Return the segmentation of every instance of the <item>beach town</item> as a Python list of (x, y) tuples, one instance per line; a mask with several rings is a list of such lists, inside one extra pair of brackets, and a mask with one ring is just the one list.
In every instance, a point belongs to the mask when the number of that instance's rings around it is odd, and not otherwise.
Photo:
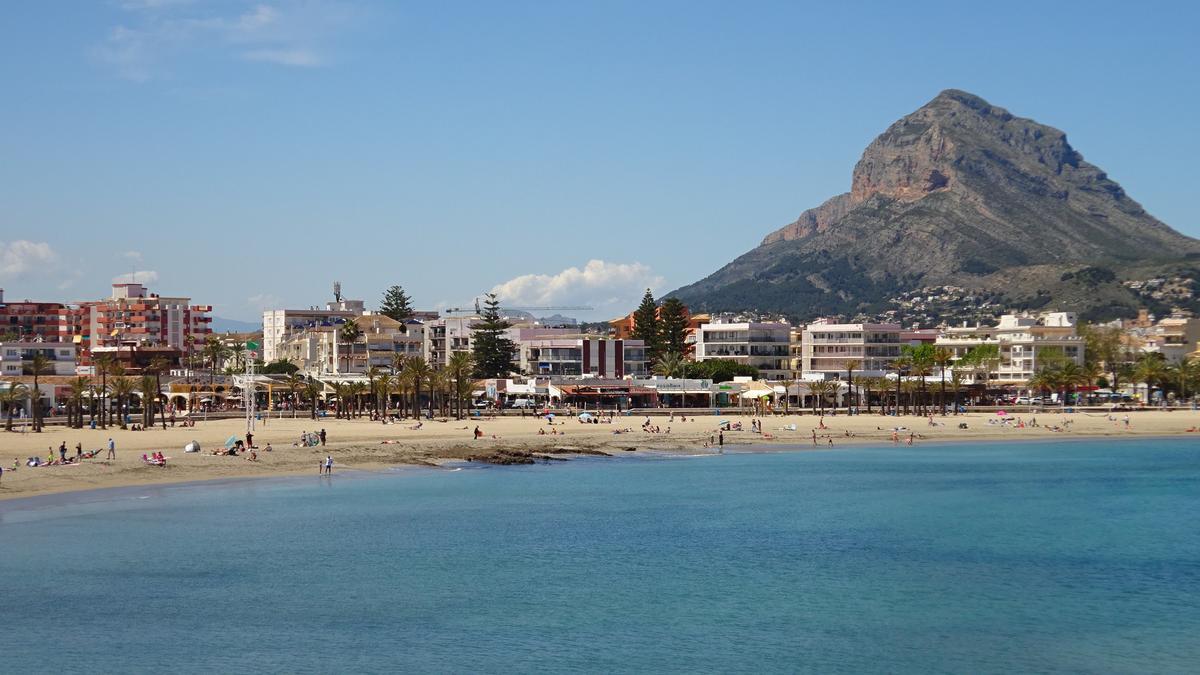
[(524, 464), (583, 454), (608, 455), (629, 452), (701, 453), (978, 439), (1001, 440), (1100, 436), (1183, 435), (1197, 431), (1195, 397), (1200, 388), (1200, 319), (1181, 315), (1084, 324), (1071, 312), (1004, 313), (991, 325), (902, 326), (896, 323), (847, 323), (836, 317), (794, 325), (778, 317), (694, 314), (676, 300), (647, 297), (626, 316), (591, 324), (560, 316), (542, 320), (523, 310), (507, 310), (491, 295), (470, 310), (416, 311), (401, 287), (388, 288), (376, 309), (340, 293), (321, 305), (264, 310), (260, 332), (214, 333), (210, 307), (180, 296), (160, 296), (142, 284), (117, 282), (107, 299), (79, 302), (0, 299), (0, 401), (6, 433), (0, 435), (0, 499), (128, 485), (307, 473), (333, 462), (338, 470), (379, 471), (398, 466), (473, 462)]

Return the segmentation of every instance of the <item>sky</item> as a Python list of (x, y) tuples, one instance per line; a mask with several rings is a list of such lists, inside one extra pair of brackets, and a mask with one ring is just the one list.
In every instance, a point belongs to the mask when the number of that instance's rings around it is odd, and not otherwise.
[(97, 0), (5, 3), (0, 9), (0, 280), (7, 299), (80, 300), (106, 296), (113, 279), (143, 281), (163, 295), (188, 295), (226, 319), (257, 320), (264, 308), (324, 304), (338, 279), (346, 296), (376, 306), (385, 287), (400, 283), (423, 310), (467, 305), (483, 292), (496, 291), (509, 306), (591, 306), (593, 311), (564, 313), (598, 320), (630, 311), (648, 286), (659, 294), (703, 278), (821, 201), (848, 189), (853, 166), (868, 143), (894, 121), (950, 87), (969, 91), (1013, 112), (1062, 129), (1087, 160), (1103, 168), (1152, 214), (1188, 235), (1200, 236), (1196, 198), (1200, 55), (1197, 3), (1059, 2), (622, 2), (341, 2), (329, 0)]

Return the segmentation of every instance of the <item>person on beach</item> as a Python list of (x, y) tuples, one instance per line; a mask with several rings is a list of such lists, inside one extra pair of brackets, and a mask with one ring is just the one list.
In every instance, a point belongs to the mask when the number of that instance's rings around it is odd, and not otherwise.
[(816, 429), (812, 429), (812, 440), (814, 447), (817, 445), (817, 438)]
[(327, 455), (325, 462), (325, 475), (331, 475), (332, 472), (333, 462), (331, 455)]
[(720, 430), (718, 436), (718, 443), (719, 447), (723, 448), (724, 441), (723, 430)]
[(115, 443), (113, 439), (109, 437), (108, 442), (108, 450), (107, 454), (106, 459), (110, 459), (115, 460)]
[(67, 446), (65, 441), (62, 441), (59, 447), (60, 462), (65, 463), (66, 459)]
[(319, 432), (320, 445), (325, 447), (326, 443), (326, 432), (323, 427)]
[(483, 432), (481, 430), (478, 426), (476, 426), (473, 433), (473, 440), (476, 439), (480, 438), (483, 436)]
[(245, 444), (247, 448), (253, 448), (253, 434), (248, 430), (245, 435), (246, 440)]
[(76, 448), (76, 461), (81, 461), (83, 452), (82, 450), (82, 446), (81, 442), (77, 442)]

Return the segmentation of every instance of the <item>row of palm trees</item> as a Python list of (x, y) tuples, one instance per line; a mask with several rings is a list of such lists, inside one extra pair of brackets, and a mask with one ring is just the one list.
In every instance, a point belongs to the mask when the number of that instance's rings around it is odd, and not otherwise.
[[(422, 357), (396, 354), (390, 368), (372, 367), (366, 372), (368, 382), (334, 382), (329, 384), (336, 399), (335, 417), (349, 419), (368, 412), (379, 415), (389, 415), (395, 402), (397, 410), (404, 414), (411, 412), (411, 417), (419, 417), (422, 405), (426, 404), (430, 415), (437, 409), (444, 415), (449, 415), (452, 409), (459, 420), (463, 418), (465, 400), (469, 400), (474, 382), (473, 374), (475, 365), (472, 353), (456, 352), (449, 357), (446, 367), (436, 369)], [(316, 379), (294, 373), (288, 376), (287, 385), (295, 401), (308, 401), (313, 419), (325, 386)]]
[[(153, 425), (157, 415), (166, 428), (164, 409), (166, 399), (162, 392), (161, 376), (171, 367), (166, 359), (156, 358), (148, 367), (143, 369), (141, 377), (136, 379), (126, 376), (124, 367), (109, 355), (99, 355), (95, 364), (96, 376), (76, 376), (66, 385), (67, 397), (66, 401), (67, 423), (72, 428), (83, 428), (85, 415), (104, 429), (111, 424), (119, 424), (122, 429), (126, 427), (125, 419), (119, 412), (129, 408), (135, 394), (139, 394), (142, 402), (142, 424), (147, 427)], [(29, 401), (33, 432), (42, 432), (44, 425), (44, 415), (40, 393), (40, 377), (49, 372), (50, 362), (44, 355), (36, 354), (30, 359), (30, 368), (33, 379), (32, 388), (16, 382), (0, 391), (0, 406), (6, 410), (5, 429), (11, 430), (16, 409)]]

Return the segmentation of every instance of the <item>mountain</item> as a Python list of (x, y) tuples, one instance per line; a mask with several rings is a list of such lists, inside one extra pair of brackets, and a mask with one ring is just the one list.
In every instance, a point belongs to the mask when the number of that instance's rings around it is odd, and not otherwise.
[(261, 322), (250, 322), (214, 316), (211, 323), (211, 327), (214, 333), (225, 333), (229, 332), (240, 333), (259, 332), (263, 330), (263, 326)]
[(706, 278), (671, 293), (692, 307), (709, 311), (755, 310), (782, 313), (802, 319), (831, 314), (912, 318), (912, 295), (946, 297), (949, 304), (924, 320), (979, 309), (981, 297), (993, 308), (1055, 308), (1079, 311), (1088, 319), (1132, 315), (1139, 306), (1179, 305), (1190, 308), (1197, 300), (1186, 293), (1157, 302), (1138, 289), (1138, 282), (1166, 275), (1188, 289), (1200, 275), (1200, 241), (1184, 236), (1150, 215), (1101, 169), (1085, 161), (1061, 131), (1018, 116), (964, 91), (946, 90), (919, 109), (896, 122), (869, 144), (853, 171), (850, 190), (802, 213), (796, 221), (765, 236), (760, 245)]

